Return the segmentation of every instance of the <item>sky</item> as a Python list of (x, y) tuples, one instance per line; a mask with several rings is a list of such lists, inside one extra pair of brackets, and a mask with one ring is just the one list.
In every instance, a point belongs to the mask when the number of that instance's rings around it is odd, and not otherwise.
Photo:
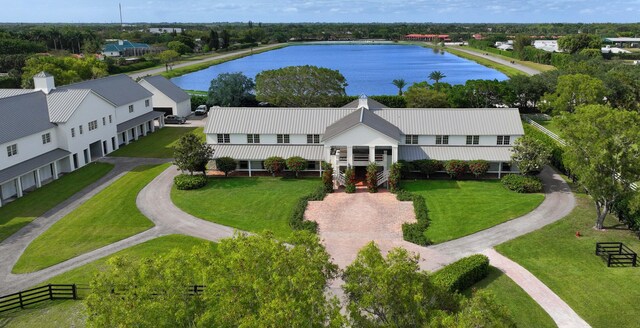
[(122, 4), (123, 22), (174, 22), (193, 23), (228, 22), (317, 22), (421, 22), (444, 23), (540, 23), (553, 22), (582, 23), (601, 22), (628, 23), (640, 21), (640, 0), (487, 0), (483, 1), (461, 0), (271, 0), (98, 0), (0, 0), (0, 22), (119, 23), (118, 3)]

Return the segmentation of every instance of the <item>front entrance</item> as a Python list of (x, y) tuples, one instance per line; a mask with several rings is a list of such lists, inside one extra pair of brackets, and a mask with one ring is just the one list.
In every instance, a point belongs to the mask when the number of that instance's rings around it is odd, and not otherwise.
[(356, 186), (366, 186), (366, 166), (355, 166), (354, 169), (355, 172)]

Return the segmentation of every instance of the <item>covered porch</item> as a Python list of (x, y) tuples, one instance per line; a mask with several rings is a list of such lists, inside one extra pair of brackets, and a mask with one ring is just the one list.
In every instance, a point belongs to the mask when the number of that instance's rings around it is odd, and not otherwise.
[(133, 141), (137, 140), (141, 137), (154, 132), (156, 128), (164, 128), (164, 114), (161, 112), (152, 111), (125, 122), (121, 123), (117, 125), (117, 135), (118, 140), (117, 145), (120, 146), (126, 145)]

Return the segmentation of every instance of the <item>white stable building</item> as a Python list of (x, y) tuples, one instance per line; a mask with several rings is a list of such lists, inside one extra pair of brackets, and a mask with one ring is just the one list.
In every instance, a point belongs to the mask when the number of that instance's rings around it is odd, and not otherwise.
[(250, 175), (256, 171), (264, 171), (263, 161), (270, 156), (290, 157), (299, 155), (309, 161), (308, 170), (321, 173), (321, 162), (331, 162), (336, 172), (343, 171), (348, 165), (362, 171), (370, 162), (378, 163), (381, 177), (388, 176), (388, 167), (399, 160), (411, 161), (423, 159), (448, 160), (487, 160), (491, 165), (489, 172), (499, 176), (503, 173), (517, 171), (510, 164), (513, 141), (525, 134), (518, 110), (511, 108), (477, 108), (469, 109), (447, 108), (442, 109), (420, 108), (387, 108), (379, 103), (363, 97), (341, 108), (217, 108), (209, 112), (209, 117), (205, 130), (207, 141), (215, 149), (214, 158), (229, 156), (238, 161), (238, 171), (245, 171)]
[(152, 111), (152, 94), (126, 75), (118, 75), (74, 84), (56, 88), (53, 76), (43, 72), (34, 76), (35, 89), (0, 89), (0, 173), (0, 206), (14, 198), (21, 197), (27, 192), (57, 178), (62, 174), (73, 171), (147, 134), (164, 125), (162, 113)]
[(148, 76), (141, 79), (138, 83), (153, 94), (152, 98), (155, 111), (160, 111), (169, 114), (186, 117), (191, 114), (191, 96), (169, 80), (159, 75), (157, 76)]

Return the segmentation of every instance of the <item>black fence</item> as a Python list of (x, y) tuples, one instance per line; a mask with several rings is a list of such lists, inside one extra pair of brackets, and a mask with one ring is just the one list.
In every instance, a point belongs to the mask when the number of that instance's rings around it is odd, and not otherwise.
[(616, 266), (621, 266), (630, 265), (634, 267), (637, 266), (637, 254), (627, 246), (620, 242), (600, 242), (596, 244), (596, 255), (600, 256), (607, 264), (607, 267)]
[(0, 297), (0, 312), (8, 311), (45, 301), (65, 299), (77, 299), (77, 288), (75, 284), (50, 284), (26, 290)]

